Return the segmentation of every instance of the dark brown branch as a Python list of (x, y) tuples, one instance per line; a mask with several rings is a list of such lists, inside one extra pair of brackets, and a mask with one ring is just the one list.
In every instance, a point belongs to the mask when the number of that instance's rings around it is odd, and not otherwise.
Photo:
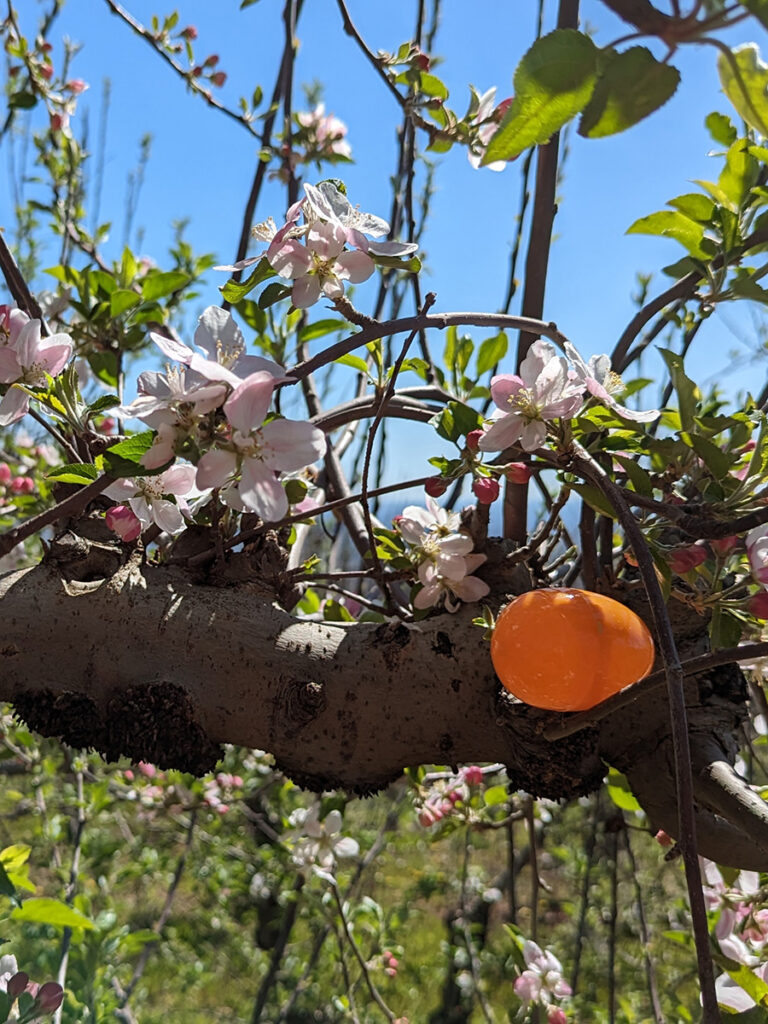
[(23, 522), (18, 526), (0, 535), (0, 558), (21, 542), (59, 519), (76, 515), (81, 511), (113, 482), (114, 478), (106, 475), (99, 478), (76, 492), (56, 505)]

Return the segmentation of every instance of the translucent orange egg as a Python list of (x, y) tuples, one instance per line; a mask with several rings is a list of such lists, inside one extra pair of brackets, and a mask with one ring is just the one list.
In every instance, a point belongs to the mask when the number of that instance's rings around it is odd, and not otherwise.
[(491, 655), (495, 671), (505, 688), (525, 703), (550, 710), (573, 711), (589, 709), (625, 687), (641, 679), (651, 671), (655, 655), (653, 639), (647, 627), (635, 613), (617, 601), (597, 593), (576, 589), (536, 589), (517, 597), (500, 612), (491, 640)]

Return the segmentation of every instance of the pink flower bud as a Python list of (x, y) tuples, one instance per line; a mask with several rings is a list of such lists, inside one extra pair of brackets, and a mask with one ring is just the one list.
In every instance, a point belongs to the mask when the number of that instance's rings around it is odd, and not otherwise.
[(233, 787), (238, 788), (242, 788), (244, 784), (242, 777), (238, 775), (234, 775), (232, 778), (232, 783)]
[(479, 429), (476, 429), (469, 432), (466, 436), (466, 447), (471, 451), (477, 451), (478, 449), (480, 439), (483, 435), (483, 431)]
[(68, 115), (64, 113), (54, 112), (50, 117), (50, 124), (51, 130), (55, 132), (63, 130), (69, 125), (69, 119)]
[(688, 572), (700, 565), (707, 559), (707, 552), (704, 546), (697, 543), (687, 547), (677, 549), (669, 553), (668, 558), (668, 563), (673, 572), (680, 574)]
[(99, 426), (100, 433), (111, 434), (116, 430), (116, 421), (111, 417), (104, 417)]
[(65, 84), (65, 88), (74, 95), (79, 95), (88, 89), (88, 85), (83, 79), (72, 79)]
[(203, 68), (198, 65), (193, 68), (191, 73), (194, 77), (198, 77), (202, 75)]
[(482, 477), (474, 480), (472, 489), (480, 504), (490, 505), (499, 498), (500, 489), (498, 481), (494, 478), (488, 478)]
[(413, 55), (411, 59), (414, 66), (421, 71), (428, 72), (430, 69), (430, 59), (428, 55), (419, 51)]
[(509, 107), (514, 102), (514, 96), (511, 96), (504, 99), (498, 104), (493, 113), (494, 120), (500, 122), (503, 118)]
[(128, 542), (138, 539), (142, 531), (142, 523), (129, 507), (124, 505), (117, 505), (108, 510), (105, 517), (108, 528), (118, 535), (123, 541)]
[(447, 799), (451, 804), (455, 804), (459, 802), (463, 799), (463, 795), (459, 790), (453, 789), (447, 793)]
[(667, 833), (662, 830), (658, 830), (654, 837), (656, 841), (660, 846), (664, 847), (668, 847), (672, 846), (674, 841)]
[(29, 983), (29, 977), (27, 973), (23, 972), (19, 972), (9, 979), (6, 990), (8, 995), (13, 999), (25, 992)]
[(40, 65), (39, 70), (40, 74), (46, 81), (50, 81), (53, 76), (54, 70), (52, 64), (46, 63)]
[(549, 1007), (547, 1019), (548, 1024), (567, 1024), (567, 1017), (565, 1012), (561, 1008), (555, 1007)]
[(533, 473), (526, 464), (519, 462), (508, 464), (504, 471), (506, 478), (511, 482), (517, 484), (527, 484)]
[(225, 83), (227, 78), (227, 74), (223, 71), (219, 71), (210, 76), (210, 80), (213, 85), (218, 87), (222, 87)]
[(426, 480), (425, 485), (425, 492), (430, 496), (434, 498), (440, 497), (442, 495), (446, 492), (448, 484), (443, 478), (435, 476)]
[(64, 995), (64, 991), (61, 985), (55, 982), (47, 982), (40, 987), (37, 994), (37, 1004), (40, 1010), (45, 1013), (51, 1013), (57, 1010), (63, 1001)]
[(469, 786), (480, 785), (483, 783), (483, 773), (481, 768), (476, 765), (471, 765), (469, 766), (465, 766), (461, 771), (464, 780)]
[(12, 471), (6, 462), (0, 462), (0, 486), (6, 486), (12, 481)]
[(756, 617), (763, 620), (768, 619), (768, 591), (762, 590), (749, 599), (747, 603), (747, 607), (750, 613)]
[(130, 769), (126, 769), (123, 773), (125, 780), (129, 782), (133, 782), (135, 778), (134, 772)]
[(195, 40), (198, 36), (198, 32), (197, 28), (193, 25), (189, 25), (180, 32), (180, 36), (188, 40)]
[(390, 967), (385, 968), (385, 973), (390, 977), (394, 978), (397, 974), (396, 968)]
[(430, 809), (424, 808), (419, 813), (418, 820), (421, 825), (426, 828), (434, 824), (437, 819)]
[(728, 554), (736, 547), (739, 538), (736, 536), (730, 536), (722, 538), (710, 540), (710, 545), (715, 552), (720, 556), (724, 556)]
[(28, 494), (34, 492), (34, 481), (29, 477), (25, 477), (17, 476), (11, 480), (11, 490), (17, 494)]
[(219, 57), (216, 53), (208, 57), (204, 62), (203, 67), (214, 67), (219, 63)]
[(157, 771), (156, 766), (150, 763), (144, 762), (139, 762), (138, 768), (142, 775), (149, 779), (155, 778)]

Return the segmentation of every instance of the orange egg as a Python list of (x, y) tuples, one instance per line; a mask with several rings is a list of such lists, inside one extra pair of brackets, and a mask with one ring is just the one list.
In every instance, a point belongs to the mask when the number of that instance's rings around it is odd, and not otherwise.
[(525, 703), (550, 710), (565, 711), (587, 710), (648, 674), (654, 662), (654, 644), (649, 630), (637, 615), (621, 603), (597, 593), (576, 589), (538, 589), (521, 595), (500, 611), (491, 640), (491, 655), (495, 671), (505, 688)]

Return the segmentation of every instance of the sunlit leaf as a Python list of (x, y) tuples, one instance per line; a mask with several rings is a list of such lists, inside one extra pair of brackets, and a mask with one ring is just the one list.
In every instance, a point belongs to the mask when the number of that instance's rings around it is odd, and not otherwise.
[(582, 115), (578, 130), (581, 135), (592, 138), (604, 137), (624, 131), (664, 105), (674, 95), (680, 80), (680, 73), (672, 65), (658, 61), (647, 48), (638, 46), (625, 51), (601, 56), (600, 70), (593, 94)]
[(723, 90), (741, 117), (764, 137), (768, 137), (768, 66), (761, 60), (758, 46), (752, 42), (731, 50), (729, 56), (722, 52), (718, 58), (717, 66)]

